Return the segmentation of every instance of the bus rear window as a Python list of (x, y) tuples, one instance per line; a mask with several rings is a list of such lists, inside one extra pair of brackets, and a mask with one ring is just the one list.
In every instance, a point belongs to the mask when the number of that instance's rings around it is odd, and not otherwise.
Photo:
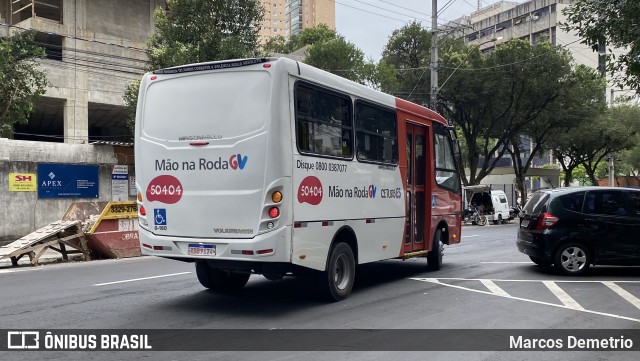
[(243, 72), (232, 71), (183, 76), (154, 82), (148, 87), (145, 97), (142, 124), (142, 129), (146, 136), (164, 140), (225, 139), (243, 136), (261, 129), (269, 116), (270, 76), (268, 72), (259, 71)]

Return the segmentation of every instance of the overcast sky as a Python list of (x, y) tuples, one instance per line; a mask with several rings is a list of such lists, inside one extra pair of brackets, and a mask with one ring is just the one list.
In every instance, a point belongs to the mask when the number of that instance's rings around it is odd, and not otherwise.
[[(427, 28), (431, 28), (431, 16), (432, 0), (335, 0), (336, 5), (336, 24), (337, 32), (364, 52), (366, 60), (370, 58), (376, 61), (380, 60), (382, 51), (393, 31), (399, 29), (414, 20), (421, 22)], [(477, 9), (478, 0), (452, 0), (449, 5), (449, 0), (438, 0), (439, 18), (438, 23), (442, 24), (469, 14)], [(498, 2), (497, 0), (481, 0), (482, 7)]]

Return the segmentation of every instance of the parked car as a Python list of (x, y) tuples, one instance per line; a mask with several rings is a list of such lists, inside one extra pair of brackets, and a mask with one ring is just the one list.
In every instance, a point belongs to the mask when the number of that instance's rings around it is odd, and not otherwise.
[(544, 266), (554, 265), (561, 273), (569, 275), (580, 275), (585, 273), (591, 265), (640, 265), (640, 189), (604, 187), (579, 187), (542, 190), (534, 193), (520, 214), (520, 225), (517, 237), (517, 248), (528, 256), (534, 263)]

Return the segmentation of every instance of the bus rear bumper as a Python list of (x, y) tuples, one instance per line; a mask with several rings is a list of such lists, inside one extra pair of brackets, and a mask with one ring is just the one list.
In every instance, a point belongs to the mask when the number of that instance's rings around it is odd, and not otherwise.
[(286, 226), (273, 231), (258, 235), (251, 239), (244, 239), (198, 238), (198, 239), (156, 235), (140, 227), (139, 234), (142, 255), (148, 255), (190, 261), (207, 260), (259, 262), (281, 262), (290, 263), (290, 251), (291, 227)]

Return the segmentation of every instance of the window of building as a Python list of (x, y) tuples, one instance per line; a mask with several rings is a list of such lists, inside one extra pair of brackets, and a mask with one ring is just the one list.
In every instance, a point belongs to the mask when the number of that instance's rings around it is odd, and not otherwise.
[(295, 90), (296, 138), (300, 153), (315, 154), (319, 155), (346, 158), (352, 158), (352, 109), (351, 100), (348, 96), (335, 92), (298, 80)]
[(37, 44), (45, 49), (46, 57), (48, 59), (62, 61), (63, 59), (62, 44), (63, 46), (63, 37), (59, 35), (52, 34), (40, 32), (35, 34), (35, 40)]
[(513, 24), (514, 26), (523, 24), (527, 22), (527, 15), (523, 16), (521, 16), (513, 20)]
[(357, 159), (361, 161), (372, 162), (377, 162), (389, 164), (397, 164), (398, 155), (397, 138), (397, 121), (395, 112), (372, 104), (361, 101), (357, 101), (355, 106)]
[(12, 15), (12, 24), (18, 23), (29, 18), (35, 18), (35, 17), (47, 19), (62, 23), (62, 0), (11, 0), (10, 10)]
[(496, 25), (495, 31), (496, 33), (512, 27), (512, 23), (511, 20), (507, 20), (509, 21), (505, 21)]

